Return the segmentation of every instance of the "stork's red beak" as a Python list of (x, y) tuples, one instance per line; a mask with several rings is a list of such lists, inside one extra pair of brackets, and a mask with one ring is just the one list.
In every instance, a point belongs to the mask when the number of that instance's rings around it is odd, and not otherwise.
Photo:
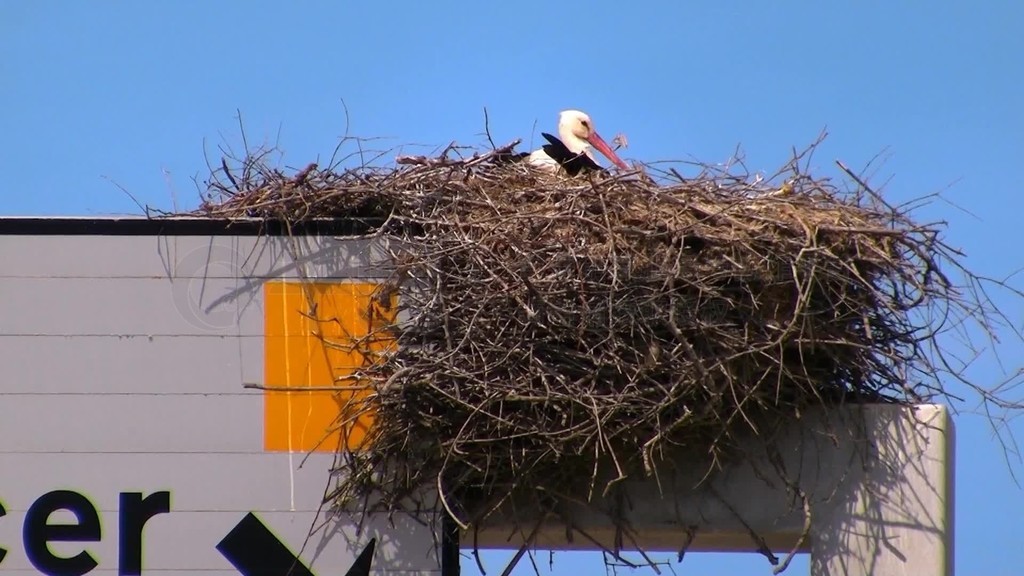
[(617, 166), (624, 170), (629, 170), (630, 168), (625, 162), (620, 159), (607, 143), (603, 140), (599, 134), (596, 131), (591, 133), (587, 141)]

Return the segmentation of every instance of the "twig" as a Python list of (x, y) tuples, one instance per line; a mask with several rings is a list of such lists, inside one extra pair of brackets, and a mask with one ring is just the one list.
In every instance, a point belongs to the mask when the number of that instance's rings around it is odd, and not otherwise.
[(315, 391), (330, 392), (353, 391), (367, 391), (373, 389), (369, 386), (275, 386), (270, 386), (254, 383), (243, 383), (243, 388), (268, 391), (285, 392), (311, 392)]
[[(361, 392), (340, 411), (336, 427), (373, 420), (363, 450), (339, 452), (332, 504), (393, 512), (422, 504), (422, 490), (440, 496), (429, 508), (457, 512), (461, 529), (476, 529), (499, 517), (526, 527), (536, 521), (536, 493), (552, 499), (539, 509), (555, 510), (571, 504), (597, 513), (618, 483), (644, 480), (659, 483), (666, 457), (681, 443), (705, 456), (692, 464), (709, 478), (738, 460), (737, 438), (767, 435), (810, 407), (860, 402), (910, 404), (923, 400), (955, 401), (949, 378), (973, 388), (986, 408), (1007, 412), (1022, 408), (1010, 392), (1024, 373), (1007, 365), (1008, 379), (993, 388), (973, 382), (965, 371), (1000, 336), (1024, 340), (987, 291), (996, 284), (966, 268), (963, 254), (943, 242), (944, 223), (914, 221), (909, 205), (891, 206), (841, 163), (859, 187), (850, 193), (807, 173), (813, 148), (798, 151), (778, 172), (779, 183), (748, 172), (740, 152), (724, 166), (693, 163), (642, 167), (643, 177), (552, 178), (508, 161), (519, 142), (477, 151), (450, 143), (436, 156), (399, 156), (396, 166), (338, 167), (347, 162), (377, 162), (384, 156), (353, 139), (343, 143), (358, 149), (325, 169), (308, 169), (290, 177), (270, 164), (269, 150), (249, 151), (231, 177), (213, 178), (201, 216), (279, 221), (286, 230), (314, 219), (378, 222), (353, 237), (366, 253), (290, 252), (297, 266), (314, 262), (332, 277), (349, 262), (399, 300), (395, 315), (359, 315), (358, 320), (317, 318), (326, 354), (360, 366), (330, 386), (296, 388), (246, 383), (247, 388), (286, 392)], [(635, 537), (617, 512), (606, 519), (620, 539)], [(784, 567), (753, 528), (745, 524), (759, 550), (775, 565)], [(679, 556), (693, 543), (697, 527), (688, 527)], [(700, 169), (692, 179), (680, 174), (683, 165)], [(346, 336), (326, 338), (335, 322)]]
[(771, 550), (762, 536), (748, 524), (743, 516), (725, 499), (724, 499), (710, 483), (707, 487), (709, 493), (713, 495), (722, 505), (726, 507), (736, 520), (743, 526), (757, 546), (756, 551), (764, 556), (774, 568), (779, 565), (779, 559)]
[(509, 576), (522, 557), (533, 543), (542, 525), (549, 515), (543, 512), (539, 517), (532, 530), (518, 550), (502, 572), (500, 576)]

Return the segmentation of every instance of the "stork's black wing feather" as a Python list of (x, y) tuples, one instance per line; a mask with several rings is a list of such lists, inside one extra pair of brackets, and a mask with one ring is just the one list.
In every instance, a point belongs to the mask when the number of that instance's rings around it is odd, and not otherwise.
[(570, 176), (575, 176), (584, 170), (596, 170), (600, 171), (604, 169), (584, 153), (574, 153), (568, 149), (562, 141), (553, 135), (545, 133), (540, 134), (550, 143), (542, 147), (545, 153), (561, 165)]
[(524, 160), (529, 157), (530, 153), (528, 152), (505, 152), (495, 154), (494, 157), (495, 162), (500, 163), (516, 163)]

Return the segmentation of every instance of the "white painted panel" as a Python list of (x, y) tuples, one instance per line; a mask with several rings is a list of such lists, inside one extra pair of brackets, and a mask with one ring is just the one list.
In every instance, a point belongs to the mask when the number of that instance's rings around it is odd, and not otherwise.
[(126, 395), (0, 394), (0, 452), (253, 452), (262, 450), (263, 394), (257, 390), (238, 394), (168, 394)]
[[(361, 278), (381, 273), (373, 267), (383, 256), (370, 242), (341, 242), (332, 238), (77, 236), (6, 236), (0, 244), (0, 377), (0, 544), (7, 552), (0, 569), (13, 574), (37, 574), (21, 546), (26, 512), (41, 495), (58, 489), (81, 493), (101, 511), (101, 542), (56, 542), (50, 546), (69, 555), (86, 548), (101, 564), (92, 574), (117, 574), (120, 493), (169, 493), (171, 511), (148, 520), (144, 534), (144, 574), (238, 574), (214, 546), (249, 512), (253, 512), (293, 551), (299, 551), (317, 517), (327, 484), (333, 455), (263, 453), (263, 393), (242, 388), (243, 382), (263, 382), (263, 282), (270, 277)], [(302, 559), (317, 574), (342, 574), (372, 536), (379, 539), (373, 573), (437, 574), (435, 526), (374, 516), (359, 533), (357, 517), (334, 518), (337, 530), (319, 533), (303, 550)], [(64, 510), (52, 519), (71, 519)]]
[(0, 278), (0, 336), (74, 335), (155, 336), (263, 336), (263, 279), (188, 278), (162, 279), (120, 278)]
[(133, 337), (101, 336), (0, 336), (0, 393), (242, 393), (242, 382), (263, 383), (263, 336), (210, 336), (173, 336)]
[(205, 279), (43, 278), (0, 278), (0, 335), (263, 335), (262, 281), (241, 279)]
[(318, 278), (379, 276), (386, 260), (381, 241), (309, 236), (288, 237), (174, 236), (5, 236), (0, 244), (0, 278), (225, 278), (248, 277), (313, 277)]
[[(618, 485), (626, 493), (629, 507), (621, 514), (629, 524), (636, 542), (647, 551), (677, 551), (686, 537), (685, 526), (697, 526), (690, 551), (753, 552), (755, 548), (748, 532), (752, 528), (773, 550), (788, 551), (799, 542), (805, 523), (803, 504), (785, 487), (792, 481), (806, 496), (811, 530), (798, 549), (811, 552), (811, 576), (842, 574), (865, 576), (876, 574), (952, 574), (953, 556), (953, 425), (946, 407), (938, 405), (867, 405), (811, 411), (772, 438), (779, 443), (770, 451), (755, 438), (746, 442), (747, 458), (705, 479), (705, 469), (682, 460), (665, 464), (656, 480), (628, 480)], [(568, 506), (564, 510), (594, 541), (576, 534), (570, 542), (563, 524), (555, 518), (541, 525), (535, 541), (539, 548), (593, 550), (595, 541), (612, 548), (619, 535), (607, 516), (579, 506)], [(478, 532), (481, 547), (517, 549), (525, 535), (510, 522)], [(595, 501), (606, 510), (615, 510), (615, 500)]]
[(0, 277), (132, 277), (165, 278), (170, 275), (176, 239), (172, 237), (140, 236), (103, 236), (17, 235), (3, 237), (0, 247), (0, 260), (5, 264), (0, 270)]

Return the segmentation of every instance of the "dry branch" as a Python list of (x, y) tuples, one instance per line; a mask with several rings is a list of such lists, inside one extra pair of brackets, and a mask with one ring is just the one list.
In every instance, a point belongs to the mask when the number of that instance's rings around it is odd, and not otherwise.
[[(815, 406), (854, 402), (918, 402), (946, 395), (940, 376), (950, 371), (935, 336), (968, 320), (989, 326), (992, 304), (947, 278), (947, 270), (965, 272), (958, 253), (941, 242), (939, 225), (922, 225), (882, 200), (863, 183), (854, 194), (800, 172), (799, 154), (775, 183), (708, 167), (698, 178), (684, 179), (675, 168), (622, 177), (550, 178), (512, 161), (513, 144), (466, 158), (452, 156), (452, 145), (438, 158), (402, 157), (397, 168), (320, 169), (312, 163), (292, 178), (266, 166), (259, 155), (209, 183), (213, 199), (197, 212), (212, 217), (244, 217), (296, 222), (312, 218), (358, 218), (379, 223), (372, 236), (388, 239), (392, 268), (381, 294), (400, 293), (398, 321), (379, 328), (398, 343), (353, 376), (373, 388), (373, 400), (360, 406), (377, 414), (368, 449), (341, 455), (342, 478), (330, 497), (340, 505), (371, 501), (383, 509), (396, 510), (425, 487), (437, 487), (453, 515), (465, 526), (485, 524), (490, 514), (523, 504), (558, 514), (563, 504), (604, 494), (622, 479), (649, 476), (666, 453), (688, 453), (707, 461), (728, 461), (743, 438), (772, 433)], [(598, 473), (600, 463), (616, 470), (610, 477)]]

